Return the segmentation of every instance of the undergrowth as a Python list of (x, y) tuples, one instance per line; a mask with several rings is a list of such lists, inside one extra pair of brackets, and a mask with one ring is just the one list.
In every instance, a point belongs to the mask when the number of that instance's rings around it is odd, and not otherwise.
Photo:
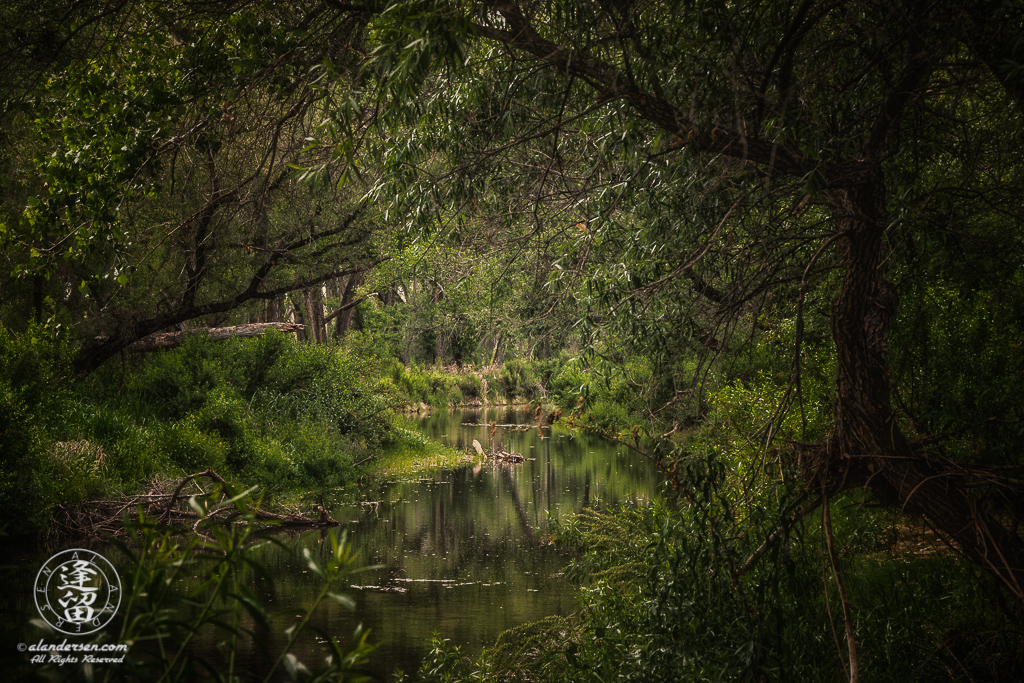
[[(822, 551), (820, 525), (810, 520), (747, 572), (736, 573), (736, 566), (753, 548), (710, 531), (692, 510), (656, 502), (649, 505), (628, 505), (606, 510), (586, 510), (563, 523), (558, 532), (559, 540), (580, 553), (567, 574), (578, 584), (577, 611), (571, 615), (551, 617), (510, 630), (480, 656), (470, 660), (438, 634), (420, 670), (404, 680), (425, 683), (540, 681), (560, 682), (637, 681), (842, 681), (845, 650), (831, 634), (834, 626), (842, 640), (843, 617), (833, 574)], [(1012, 609), (993, 600), (991, 582), (976, 579), (975, 570), (952, 554), (907, 555), (892, 546), (867, 556), (845, 547), (842, 568), (852, 600), (862, 680), (904, 683), (911, 681), (1018, 681), (1024, 673), (1024, 635)], [(834, 522), (843, 524), (845, 500), (834, 503)]]
[[(333, 531), (302, 550), (304, 565), (320, 584), (314, 598), (297, 614), (280, 615), (271, 613), (268, 569), (260, 563), (262, 545), (280, 542), (271, 536), (259, 537), (257, 524), (248, 509), (248, 492), (233, 496), (229, 488), (218, 503), (219, 491), (209, 498), (192, 498), (192, 504), (205, 513), (195, 529), (173, 529), (146, 518), (126, 519), (127, 540), (111, 542), (128, 563), (121, 575), (123, 595), (110, 626), (76, 642), (128, 644), (127, 652), (117, 665), (63, 666), (49, 657), (44, 664), (29, 664), (26, 652), (21, 663), (5, 673), (13, 680), (76, 680), (83, 671), (88, 681), (143, 681), (330, 680), (356, 683), (374, 680), (365, 667), (374, 649), (361, 625), (351, 634), (313, 632), (311, 620), (315, 612), (331, 609), (355, 610), (355, 601), (342, 591), (353, 574), (370, 568), (360, 568), (344, 537)], [(32, 621), (41, 638), (58, 643), (63, 637), (41, 619)]]
[(356, 477), (356, 465), (406, 438), (392, 428), (395, 393), (374, 367), (334, 346), (302, 345), (274, 330), (261, 338), (213, 342), (197, 335), (173, 350), (108, 364), (89, 377), (76, 376), (70, 368), (70, 355), (58, 339), (42, 330), (16, 337), (0, 330), (0, 509), (12, 536), (32, 537), (42, 531), (55, 504), (80, 502), (108, 491), (137, 489), (159, 474), (177, 476), (211, 468), (239, 484), (259, 486), (266, 494), (294, 490), (319, 491), (344, 485)]

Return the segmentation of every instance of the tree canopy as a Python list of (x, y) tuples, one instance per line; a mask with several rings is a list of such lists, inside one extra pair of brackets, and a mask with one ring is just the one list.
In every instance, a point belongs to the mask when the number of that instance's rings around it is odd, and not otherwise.
[[(413, 141), (384, 163), (385, 174), (407, 187), (408, 166), (417, 165), (431, 190), (404, 194), (388, 185), (394, 207), (440, 226), (468, 204), (526, 236), (544, 234), (567, 245), (570, 277), (558, 272), (590, 315), (619, 326), (626, 339), (670, 363), (681, 338), (714, 350), (741, 324), (756, 331), (788, 319), (792, 324), (789, 380), (780, 406), (761, 434), (767, 448), (787, 412), (804, 410), (805, 343), (810, 335), (827, 335), (834, 358), (831, 419), (825, 431), (775, 450), (779, 468), (795, 473), (800, 493), (822, 503), (850, 488), (868, 488), (881, 503), (928, 518), (954, 545), (997, 578), (1018, 601), (1024, 600), (1024, 549), (1015, 517), (996, 513), (978, 497), (979, 487), (992, 494), (991, 472), (935, 443), (930, 421), (951, 419), (932, 397), (931, 410), (903, 393), (919, 372), (955, 372), (951, 356), (925, 364), (921, 340), (903, 326), (942, 325), (939, 309), (959, 308), (962, 327), (991, 335), (989, 324), (971, 316), (981, 290), (1019, 301), (1011, 282), (1019, 278), (1021, 177), (1015, 167), (1021, 132), (1019, 51), (1022, 14), (1010, 3), (765, 2), (567, 3), (494, 2), (465, 6), (449, 3), (402, 3), (399, 32), (374, 53), (385, 75), (380, 97), (390, 105), (389, 133)], [(1018, 423), (1013, 409), (993, 419)]]
[[(1021, 535), (1021, 335), (1024, 331), (1024, 166), (1024, 13), (1018, 1), (731, 0), (288, 2), (178, 2), (99, 5), (88, 14), (76, 3), (11, 15), (4, 74), (3, 153), (13, 171), (4, 182), (5, 321), (49, 318), (75, 329), (81, 368), (91, 368), (141, 337), (197, 318), (264, 315), (252, 305), (359, 275), (384, 303), (399, 292), (412, 311), (407, 327), (444, 363), (471, 348), (495, 351), (513, 328), (531, 350), (566, 346), (570, 329), (587, 352), (621, 369), (630, 355), (644, 355), (658, 371), (643, 386), (651, 437), (635, 445), (661, 461), (671, 483), (696, 506), (705, 473), (682, 466), (691, 452), (673, 437), (702, 416), (702, 383), (712, 364), (728, 365), (737, 381), (771, 381), (777, 399), (750, 433), (753, 462), (732, 474), (742, 495), (718, 515), (739, 528), (771, 500), (773, 533), (751, 529), (752, 564), (809, 514), (850, 490), (868, 491), (875, 503), (926, 521), (1024, 607), (1024, 539)], [(856, 639), (847, 631), (851, 679), (856, 671)], [(751, 360), (755, 347), (774, 357), (759, 364)]]

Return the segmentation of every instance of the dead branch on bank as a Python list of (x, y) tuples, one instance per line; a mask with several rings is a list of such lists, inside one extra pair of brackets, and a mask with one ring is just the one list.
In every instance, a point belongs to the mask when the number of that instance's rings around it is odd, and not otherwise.
[(303, 330), (305, 326), (298, 323), (270, 322), (268, 323), (253, 323), (229, 327), (209, 328), (200, 328), (167, 333), (151, 334), (127, 346), (126, 351), (141, 353), (176, 347), (184, 343), (186, 339), (192, 336), (205, 336), (216, 342), (238, 337), (252, 337), (261, 336), (269, 330), (274, 329), (287, 333)]
[[(137, 519), (140, 513), (149, 519), (173, 528), (198, 530), (199, 525), (204, 519), (209, 523), (227, 524), (242, 523), (249, 519), (262, 523), (288, 528), (323, 528), (338, 525), (322, 505), (318, 506), (319, 517), (311, 517), (298, 513), (274, 513), (243, 502), (241, 510), (233, 504), (225, 504), (227, 483), (221, 476), (211, 469), (186, 476), (179, 480), (156, 480), (145, 493), (113, 499), (59, 504), (48, 534), (53, 539), (101, 537), (105, 535), (125, 536), (125, 519)], [(200, 477), (210, 480), (207, 490), (198, 484)], [(199, 514), (202, 509), (207, 509), (205, 514)]]

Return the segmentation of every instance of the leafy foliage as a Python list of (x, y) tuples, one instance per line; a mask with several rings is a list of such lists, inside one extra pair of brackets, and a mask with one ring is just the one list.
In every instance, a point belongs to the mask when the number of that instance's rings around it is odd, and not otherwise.
[[(752, 547), (741, 539), (721, 536), (700, 512), (658, 505), (598, 511), (588, 510), (566, 521), (559, 529), (560, 539), (581, 552), (571, 571), (579, 587), (579, 612), (568, 617), (555, 617), (511, 630), (475, 661), (461, 656), (458, 650), (435, 637), (432, 651), (413, 681), (540, 681), (667, 680), (690, 681), (775, 679), (833, 680), (838, 656), (828, 625), (842, 621), (833, 577), (822, 574), (817, 546), (822, 529), (813, 519), (792, 529), (783, 547), (752, 572), (736, 573), (737, 564)], [(1007, 627), (1006, 617), (963, 572), (971, 572), (951, 556), (902, 555), (895, 546), (887, 545), (862, 559), (849, 556), (843, 567), (855, 577), (851, 589), (858, 605), (857, 635), (865, 647), (864, 669), (872, 680), (1014, 680), (1024, 666), (1019, 650), (1020, 632)], [(856, 517), (840, 512), (837, 524), (856, 523)]]
[(323, 490), (344, 485), (355, 477), (354, 463), (367, 459), (396, 438), (389, 411), (395, 400), (385, 381), (373, 381), (371, 366), (333, 347), (298, 344), (282, 334), (223, 343), (193, 338), (177, 349), (136, 362), (130, 372), (109, 368), (94, 376), (92, 384), (66, 382), (73, 375), (68, 354), (48, 335), (15, 337), (3, 332), (0, 340), (4, 372), (0, 377), (3, 461), (0, 502), (11, 525), (10, 533), (31, 537), (42, 530), (53, 506), (62, 502), (79, 502), (113, 487), (135, 488), (160, 473), (194, 472), (210, 468), (249, 484), (258, 484), (266, 491)]
[[(34, 43), (11, 58), (12, 74), (47, 74), (16, 85), (20, 106), (5, 109), (4, 159), (14, 160), (17, 179), (3, 182), (3, 242), (14, 299), (2, 312), (21, 330), (33, 319), (68, 326), (80, 342), (79, 368), (93, 369), (138, 337), (189, 320), (276, 316), (287, 292), (301, 290), (313, 324), (324, 285), (365, 274), (348, 349), (378, 358), (402, 400), (444, 406), (467, 399), (537, 398), (542, 384), (581, 426), (618, 438), (658, 461), (681, 504), (666, 510), (619, 513), (582, 522), (579, 545), (623, 552), (613, 563), (642, 571), (640, 584), (617, 583), (593, 557), (595, 582), (582, 617), (559, 625), (574, 647), (554, 650), (579, 678), (611, 676), (614, 660), (630, 662), (626, 676), (827, 677), (836, 675), (823, 625), (839, 620), (835, 596), (799, 602), (812, 584), (814, 544), (825, 539), (833, 576), (850, 573), (853, 595), (902, 570), (887, 560), (884, 572), (832, 548), (880, 553), (870, 504), (925, 516), (1021, 603), (1020, 469), (1021, 199), (1022, 27), (1013, 2), (749, 2), (472, 2), (401, 0), (367, 5), (289, 3), (224, 12), (202, 2), (118, 7), (84, 22), (83, 38), (57, 22), (69, 58), (15, 12), (10, 18)], [(255, 481), (340, 482), (350, 475), (348, 455), (387, 441), (387, 421), (360, 375), (375, 371), (330, 347), (299, 352), (271, 337), (255, 344), (207, 348), (198, 342), (125, 376), (122, 402), (81, 400), (47, 385), (62, 372), (35, 360), (0, 377), (0, 422), (21, 464), (88, 481), (89, 459), (53, 458), (57, 432), (139, 475), (152, 470), (139, 445), (162, 441), (158, 457), (187, 466), (218, 462)], [(883, 643), (886, 626), (940, 650), (936, 633), (958, 622), (933, 616), (939, 572), (915, 563), (922, 629), (888, 612), (915, 612), (897, 595), (879, 607), (842, 596), (849, 677), (855, 676), (859, 627), (863, 662), (907, 677), (940, 675), (950, 660), (903, 665)], [(943, 557), (962, 615), (986, 614), (966, 569)], [(816, 530), (804, 507), (857, 499), (857, 513)], [(438, 641), (434, 678), (476, 676)], [(116, 369), (105, 368), (96, 391), (123, 392)], [(455, 379), (435, 369), (449, 363), (484, 367)], [(968, 678), (986, 669), (946, 648)], [(604, 547), (605, 537), (634, 542)]]
[[(183, 534), (142, 517), (128, 523), (131, 539), (114, 544), (130, 560), (130, 570), (123, 576), (124, 594), (119, 616), (120, 630), (110, 638), (115, 642), (132, 644), (121, 665), (101, 669), (105, 680), (131, 681), (180, 680), (212, 675), (215, 680), (234, 681), (239, 675), (256, 673), (265, 681), (274, 680), (284, 673), (292, 680), (372, 681), (373, 677), (363, 668), (374, 649), (365, 630), (358, 627), (347, 642), (336, 635), (324, 636), (318, 649), (324, 656), (314, 661), (300, 659), (302, 650), (295, 646), (307, 635), (311, 615), (330, 602), (354, 610), (353, 598), (338, 591), (353, 574), (362, 571), (343, 537), (331, 531), (322, 547), (302, 550), (307, 567), (323, 584), (317, 594), (280, 638), (269, 637), (276, 626), (259, 585), (269, 576), (256, 557), (260, 546), (275, 540), (256, 536), (254, 521), (246, 505), (248, 493), (234, 495), (225, 490), (223, 495), (192, 499), (192, 504), (204, 513), (200, 525), (205, 535)], [(64, 673), (53, 663), (36, 667), (38, 674), (60, 676)], [(202, 639), (215, 639), (217, 647), (199, 649), (193, 645)], [(213, 520), (215, 512), (238, 523), (223, 525), (223, 519)], [(253, 661), (242, 660), (242, 649), (253, 651)], [(110, 636), (101, 632), (96, 643)], [(197, 575), (205, 577), (199, 581), (191, 580)]]

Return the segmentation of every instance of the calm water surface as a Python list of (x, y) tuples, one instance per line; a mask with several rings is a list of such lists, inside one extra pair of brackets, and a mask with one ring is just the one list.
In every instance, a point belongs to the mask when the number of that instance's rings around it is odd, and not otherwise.
[[(653, 497), (658, 476), (645, 461), (603, 440), (548, 429), (526, 428), (527, 414), (503, 409), (436, 413), (421, 420), (421, 428), (431, 439), (468, 451), (474, 438), (488, 451), (499, 449), (523, 454), (528, 460), (515, 466), (485, 461), (425, 477), (383, 482), (348, 493), (348, 503), (337, 505), (331, 513), (345, 528), (364, 565), (383, 565), (381, 569), (357, 574), (349, 591), (358, 605), (354, 613), (334, 604), (322, 605), (312, 625), (323, 633), (346, 641), (358, 622), (371, 629), (371, 640), (378, 645), (371, 668), (386, 681), (398, 669), (414, 673), (429, 647), (428, 639), (436, 631), (471, 655), (495, 641), (502, 631), (547, 616), (573, 611), (572, 589), (561, 577), (568, 558), (545, 538), (549, 520), (559, 520), (587, 505)], [(302, 547), (317, 553), (329, 553), (329, 543), (320, 531), (286, 537), (284, 550), (271, 545), (255, 550), (256, 559), (268, 567), (271, 581), (254, 587), (272, 606), (272, 633), (266, 634), (273, 645), (301, 612), (302, 604), (315, 596), (321, 584), (300, 559)], [(31, 589), (34, 573), (24, 569), (6, 577), (5, 586), (25, 582), (24, 591), (8, 594), (4, 608), (15, 613), (3, 630), (8, 639), (33, 642)], [(318, 646), (312, 636), (299, 648), (311, 659)], [(488, 426), (492, 421), (498, 425), (525, 425), (520, 428)], [(3, 642), (0, 646), (11, 651), (16, 643)]]
[[(471, 654), (494, 642), (502, 631), (545, 616), (570, 613), (573, 608), (572, 589), (561, 577), (568, 558), (545, 539), (549, 519), (558, 520), (598, 500), (609, 503), (651, 498), (658, 477), (646, 462), (607, 441), (548, 429), (529, 428), (527, 413), (501, 409), (436, 413), (421, 420), (421, 429), (433, 440), (467, 451), (475, 438), (487, 451), (502, 450), (523, 454), (528, 460), (518, 465), (499, 464), (489, 460), (428, 478), (387, 482), (365, 493), (362, 506), (335, 511), (335, 519), (348, 519), (349, 538), (369, 564), (384, 564), (385, 569), (357, 577), (357, 618), (372, 629), (380, 648), (377, 659), (389, 673), (396, 667), (415, 672), (435, 630)], [(499, 425), (523, 425), (523, 429), (497, 427), (492, 434), (491, 421)]]

